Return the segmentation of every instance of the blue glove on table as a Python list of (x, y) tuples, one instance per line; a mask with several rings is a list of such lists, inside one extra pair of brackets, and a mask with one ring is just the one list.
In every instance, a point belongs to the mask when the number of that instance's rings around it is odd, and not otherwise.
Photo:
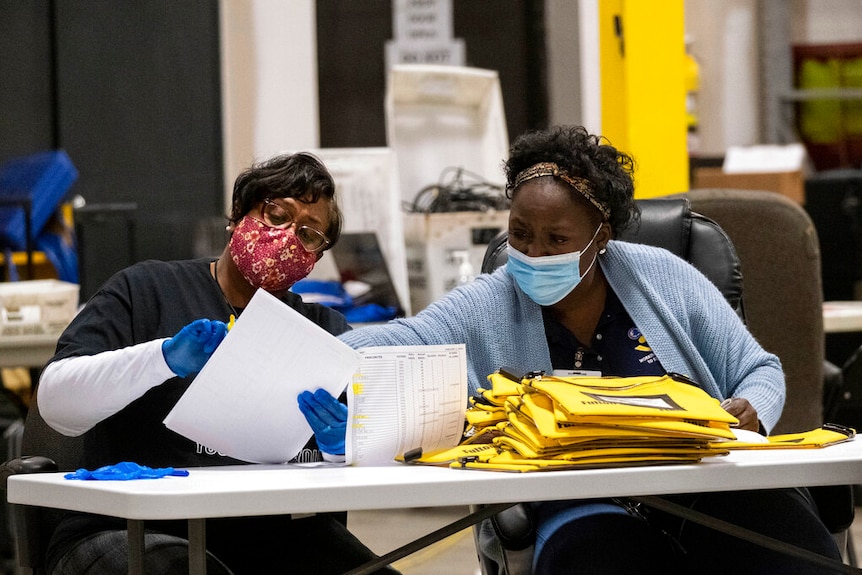
[(161, 478), (169, 475), (176, 476), (188, 476), (189, 472), (186, 470), (176, 469), (172, 467), (160, 468), (152, 468), (131, 462), (120, 462), (119, 464), (104, 466), (92, 471), (81, 468), (72, 473), (68, 473), (64, 475), (64, 479), (75, 480), (121, 480), (144, 479), (152, 479)]
[(165, 341), (162, 345), (163, 356), (169, 368), (178, 376), (185, 377), (189, 374), (199, 372), (227, 333), (227, 327), (225, 323), (217, 320), (199, 319), (187, 325), (173, 337)]
[(331, 455), (344, 455), (347, 419), (348, 415), (348, 407), (340, 402), (325, 390), (319, 389), (313, 393), (304, 390), (298, 397), (299, 407), (312, 429), (320, 450)]

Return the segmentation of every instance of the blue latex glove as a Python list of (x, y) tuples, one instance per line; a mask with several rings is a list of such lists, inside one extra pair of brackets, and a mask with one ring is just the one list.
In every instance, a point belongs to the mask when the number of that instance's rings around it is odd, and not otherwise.
[(67, 473), (63, 478), (73, 480), (121, 480), (144, 479), (154, 479), (164, 477), (169, 475), (178, 476), (188, 476), (189, 472), (186, 470), (176, 469), (172, 467), (160, 468), (152, 468), (131, 462), (123, 462), (113, 465), (104, 466), (93, 471), (89, 471), (82, 468), (77, 470), (73, 473)]
[(319, 389), (313, 393), (304, 390), (298, 397), (299, 407), (312, 429), (320, 450), (331, 455), (344, 455), (348, 410), (347, 406), (341, 403), (325, 390)]
[(163, 355), (168, 366), (175, 374), (181, 377), (185, 377), (192, 373), (199, 372), (227, 333), (227, 327), (225, 323), (217, 320), (199, 319), (187, 325), (173, 337), (165, 341), (162, 346)]

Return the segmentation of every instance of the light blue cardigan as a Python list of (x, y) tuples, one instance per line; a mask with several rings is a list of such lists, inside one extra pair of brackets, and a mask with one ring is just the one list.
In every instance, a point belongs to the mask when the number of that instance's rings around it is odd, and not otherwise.
[[(785, 382), (779, 359), (759, 345), (716, 287), (689, 263), (660, 248), (611, 240), (599, 262), (611, 286), (665, 369), (689, 376), (714, 398), (744, 397), (752, 404), (768, 433), (777, 424), (785, 399)], [(526, 296), (503, 267), (492, 274), (482, 274), (471, 284), (457, 288), (413, 317), (394, 320), (384, 325), (359, 328), (338, 337), (354, 348), (385, 345), (466, 344), (470, 394), (486, 382), (487, 376), (502, 366), (510, 366), (524, 371), (552, 369), (540, 306)]]

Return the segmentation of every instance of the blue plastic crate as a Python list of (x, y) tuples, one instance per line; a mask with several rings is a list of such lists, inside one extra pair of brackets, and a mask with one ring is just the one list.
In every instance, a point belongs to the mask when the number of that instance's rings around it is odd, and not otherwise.
[[(0, 199), (4, 200), (29, 199), (31, 203), (31, 236), (35, 240), (51, 216), (55, 212), (79, 174), (64, 150), (43, 152), (9, 161), (0, 167)], [(0, 246), (20, 251), (26, 249), (26, 225), (23, 207), (7, 207), (0, 207)]]

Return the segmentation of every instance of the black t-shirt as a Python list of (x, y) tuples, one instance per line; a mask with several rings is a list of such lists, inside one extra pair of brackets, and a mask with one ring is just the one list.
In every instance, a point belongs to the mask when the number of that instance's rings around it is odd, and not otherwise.
[[(227, 303), (218, 285), (210, 274), (210, 259), (171, 261), (145, 261), (118, 272), (93, 296), (60, 337), (54, 360), (73, 356), (92, 355), (174, 335), (190, 322), (202, 318), (227, 321), (234, 311)], [(241, 462), (214, 452), (168, 429), (162, 422), (194, 379), (175, 378), (155, 387), (114, 415), (101, 422), (84, 435), (84, 468), (91, 469), (124, 461), (130, 461), (152, 467), (192, 467), (237, 464)], [(335, 336), (351, 329), (342, 315), (324, 306), (303, 303), (299, 295), (287, 293), (281, 301)], [(70, 545), (88, 533), (105, 527), (104, 523), (91, 517), (77, 515), (67, 519), (56, 532), (50, 555), (53, 563)], [(319, 454), (313, 438), (298, 457), (304, 460), (318, 460)], [(116, 385), (124, 385), (119, 375)]]
[[(91, 355), (174, 335), (190, 322), (202, 318), (227, 321), (233, 310), (226, 302), (209, 269), (210, 259), (171, 261), (148, 261), (137, 264), (114, 275), (91, 299), (60, 337), (54, 360), (72, 356)], [(235, 460), (218, 455), (167, 429), (162, 422), (194, 378), (190, 377), (174, 379), (153, 388), (119, 412), (95, 426), (85, 437), (85, 467), (94, 468), (123, 461), (131, 461), (152, 467), (172, 467), (236, 464)], [(342, 315), (318, 304), (305, 304), (297, 294), (287, 293), (281, 301), (335, 336), (351, 329)]]

